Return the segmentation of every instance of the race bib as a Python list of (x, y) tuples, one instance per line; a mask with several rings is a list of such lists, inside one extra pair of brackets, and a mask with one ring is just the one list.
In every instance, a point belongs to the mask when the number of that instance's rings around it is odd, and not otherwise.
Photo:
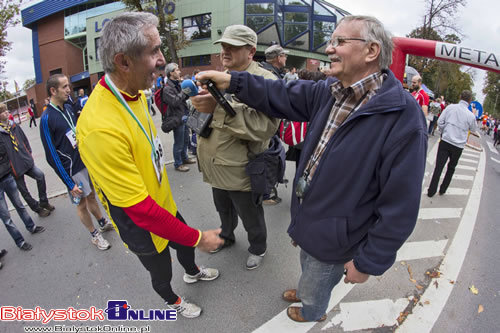
[(160, 184), (162, 180), (162, 172), (165, 165), (165, 159), (163, 147), (160, 139), (157, 135), (154, 141), (154, 147), (155, 151), (151, 153), (151, 157), (158, 181), (159, 181)]
[(69, 140), (74, 150), (77, 146), (76, 135), (71, 128), (66, 134), (67, 139)]

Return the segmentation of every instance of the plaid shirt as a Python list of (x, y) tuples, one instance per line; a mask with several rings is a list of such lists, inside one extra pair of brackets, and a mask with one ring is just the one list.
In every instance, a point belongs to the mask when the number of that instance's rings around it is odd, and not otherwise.
[(375, 95), (382, 85), (386, 75), (380, 72), (378, 72), (368, 76), (348, 87), (345, 89), (340, 81), (335, 82), (330, 86), (332, 95), (336, 99), (320, 139), (305, 169), (304, 174), (308, 183), (312, 179), (321, 158), (329, 141), (338, 128), (357, 110), (364, 105)]

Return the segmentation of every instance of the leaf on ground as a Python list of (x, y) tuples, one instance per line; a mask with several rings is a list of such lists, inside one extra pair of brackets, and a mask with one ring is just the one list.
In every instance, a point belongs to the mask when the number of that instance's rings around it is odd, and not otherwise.
[(409, 279), (412, 283), (416, 283), (417, 281), (414, 279)]
[(406, 265), (406, 263), (407, 262), (403, 261), (402, 260), (401, 265)]
[(409, 313), (408, 311), (404, 311), (406, 312), (401, 312), (398, 318), (397, 319), (398, 323), (400, 324), (405, 320)]
[(478, 308), (478, 313), (480, 313), (484, 311), (484, 307), (481, 305), (479, 305)]
[(441, 274), (439, 271), (431, 271), (433, 272), (428, 272), (428, 274), (426, 273), (430, 278), (439, 278)]
[(433, 285), (434, 284), (436, 288), (437, 289), (439, 285), (437, 281), (438, 280), (434, 281)]
[(479, 294), (478, 293), (478, 289), (473, 285), (469, 287), (470, 291), (475, 295)]
[(454, 280), (450, 280), (450, 284), (455, 284), (455, 281)]
[(423, 288), (423, 286), (422, 286), (418, 284), (417, 283), (416, 287), (418, 290), (422, 290)]
[(413, 279), (412, 270), (410, 265), (408, 265), (407, 268), (410, 278), (411, 279)]
[(425, 305), (429, 305), (430, 303), (431, 302), (427, 300), (425, 301), (424, 302)]

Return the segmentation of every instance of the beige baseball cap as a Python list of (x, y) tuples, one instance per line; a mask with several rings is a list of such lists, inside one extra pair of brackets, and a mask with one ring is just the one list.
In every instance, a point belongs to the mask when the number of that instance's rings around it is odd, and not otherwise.
[(272, 59), (282, 54), (288, 54), (289, 52), (289, 51), (284, 49), (279, 45), (273, 45), (269, 47), (264, 52), (267, 59)]
[(241, 46), (248, 45), (256, 47), (257, 43), (257, 36), (255, 32), (250, 28), (246, 26), (242, 25), (232, 25), (225, 28), (222, 38), (214, 42), (214, 44), (220, 43), (224, 43), (235, 46)]

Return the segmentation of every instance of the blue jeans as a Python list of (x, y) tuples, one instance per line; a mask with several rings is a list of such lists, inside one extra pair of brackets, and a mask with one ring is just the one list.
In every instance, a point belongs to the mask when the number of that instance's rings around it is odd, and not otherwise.
[(311, 256), (301, 249), (300, 256), (300, 260), (302, 271), (297, 291), (297, 296), (301, 299), (303, 306), (301, 310), (301, 314), (303, 318), (309, 321), (317, 321), (325, 314), (333, 288), (337, 285), (343, 276), (344, 268), (344, 264), (329, 264), (321, 262)]
[(185, 163), (183, 162), (188, 159), (187, 150), (189, 143), (189, 132), (187, 127), (184, 122), (181, 125), (173, 130), (174, 138), (173, 150), (174, 162), (175, 169)]
[[(40, 208), (40, 203), (44, 203), (48, 203), (48, 200), (46, 190), (46, 183), (44, 173), (40, 169), (34, 166), (32, 168), (15, 180), (19, 191), (28, 205), (33, 211), (37, 212)], [(25, 175), (30, 177), (36, 180), (40, 202), (39, 202), (32, 197), (29, 191), (25, 182)]]
[(7, 203), (5, 199), (5, 193), (8, 196), (26, 227), (28, 231), (33, 232), (36, 226), (24, 207), (19, 197), (19, 193), (17, 189), (16, 183), (13, 177), (10, 175), (0, 181), (0, 217), (12, 238), (13, 238), (17, 246), (20, 247), (24, 244), (24, 238), (14, 224), (9, 213)]

